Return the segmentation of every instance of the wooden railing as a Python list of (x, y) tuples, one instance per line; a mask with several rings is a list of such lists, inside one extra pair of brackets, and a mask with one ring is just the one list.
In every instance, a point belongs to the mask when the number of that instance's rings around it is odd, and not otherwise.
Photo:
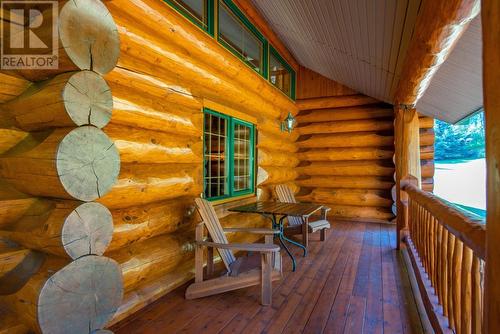
[(483, 272), (485, 256), (485, 227), (481, 219), (477, 219), (460, 211), (445, 201), (418, 188), (416, 179), (411, 176), (401, 181), (401, 188), (407, 195), (407, 200), (403, 203), (405, 210), (404, 215), (407, 227), (403, 233), (411, 263), (416, 276), (423, 303), (432, 326), (437, 333), (481, 333), (483, 329)]

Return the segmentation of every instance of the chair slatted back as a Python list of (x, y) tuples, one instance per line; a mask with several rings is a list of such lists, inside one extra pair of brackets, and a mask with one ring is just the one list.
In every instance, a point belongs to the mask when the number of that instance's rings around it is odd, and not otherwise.
[[(276, 193), (279, 201), (285, 203), (297, 203), (297, 202), (292, 191), (288, 186), (281, 184), (277, 186), (276, 187)], [(288, 216), (287, 218), (290, 225), (294, 226), (297, 225), (301, 225), (303, 221), (301, 217)]]
[[(195, 201), (197, 209), (203, 220), (211, 237), (214, 242), (223, 244), (227, 244), (228, 242), (222, 227), (214, 209), (211, 203), (204, 199), (196, 198)], [(230, 271), (230, 266), (236, 259), (232, 251), (227, 249), (217, 249), (225, 265), (227, 270)]]

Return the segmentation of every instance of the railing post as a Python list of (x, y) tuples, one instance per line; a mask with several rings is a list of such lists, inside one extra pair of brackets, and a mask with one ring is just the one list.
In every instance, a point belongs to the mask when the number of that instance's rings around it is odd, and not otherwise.
[(406, 227), (403, 212), (403, 202), (406, 198), (401, 191), (401, 182), (402, 178), (408, 175), (412, 175), (417, 178), (418, 186), (420, 186), (421, 175), (419, 121), (417, 112), (413, 106), (405, 105), (400, 105), (395, 108), (395, 154), (396, 176), (396, 196), (397, 218), (397, 248), (400, 249), (401, 237), (401, 231)]
[(500, 200), (500, 172), (499, 168), (500, 162), (500, 96), (498, 92), (498, 84), (500, 80), (500, 52), (499, 48), (500, 24), (500, 2), (496, 0), (482, 0), (481, 12), (482, 18), (483, 62), (483, 89), (485, 116), (486, 134), (487, 187), (486, 261), (485, 294), (485, 315), (484, 319), (485, 327), (485, 333), (500, 333), (500, 286), (499, 282), (500, 272), (500, 208), (498, 204)]

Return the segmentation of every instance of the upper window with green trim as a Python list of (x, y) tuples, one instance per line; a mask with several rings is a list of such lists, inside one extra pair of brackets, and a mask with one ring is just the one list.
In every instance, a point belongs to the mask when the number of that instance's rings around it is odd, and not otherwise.
[(295, 71), (291, 67), (280, 55), (272, 46), (270, 46), (269, 65), (269, 81), (275, 86), (288, 96), (294, 99), (295, 97)]
[(267, 42), (263, 35), (256, 29), (233, 2), (229, 0), (219, 0), (218, 5), (218, 38), (221, 43), (256, 71), (267, 78)]
[(209, 199), (216, 200), (250, 194), (254, 193), (254, 179), (255, 129), (253, 124), (204, 108), (204, 196)]
[(214, 0), (164, 0), (186, 17), (201, 28), (206, 31), (213, 35), (213, 10)]

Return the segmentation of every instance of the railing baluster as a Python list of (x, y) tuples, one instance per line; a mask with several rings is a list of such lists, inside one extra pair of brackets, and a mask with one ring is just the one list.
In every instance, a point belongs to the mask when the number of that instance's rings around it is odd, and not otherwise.
[(453, 299), (453, 292), (454, 292), (453, 288), (452, 283), (454, 279), (453, 264), (453, 257), (455, 241), (455, 237), (450, 233), (448, 233), (447, 256), (447, 272), (448, 278), (447, 282), (448, 302), (448, 314), (449, 324), (450, 328), (456, 329), (454, 319), (455, 313), (454, 309), (455, 307)]
[(453, 279), (452, 283), (453, 285), (453, 292), (454, 320), (455, 330), (457, 334), (462, 334), (461, 325), (461, 318), (462, 314), (461, 309), (461, 275), (462, 263), (463, 247), (463, 243), (459, 239), (455, 237), (453, 256)]
[(471, 321), (472, 333), (479, 334), (482, 332), (482, 300), (481, 277), (481, 260), (475, 255), (472, 262), (471, 277), (472, 294), (471, 292), (471, 303), (472, 307), (471, 314)]
[(439, 261), (438, 252), (439, 248), (438, 237), (438, 233), (439, 225), (435, 217), (432, 218), (433, 230), (433, 239), (432, 243), (433, 251), (433, 264), (432, 268), (433, 272), (433, 287), (434, 285), (436, 292), (438, 288), (438, 269)]
[(443, 311), (444, 315), (448, 317), (450, 313), (449, 310), (449, 306), (448, 299), (449, 301), (448, 290), (448, 283), (450, 278), (448, 274), (449, 270), (448, 259), (448, 250), (449, 234), (448, 230), (442, 227), (442, 250), (441, 255), (442, 267), (442, 271), (441, 288)]
[(461, 284), (461, 329), (462, 333), (471, 333), (471, 296), (472, 292), (471, 283), (471, 271), (473, 254), (472, 250), (468, 247), (464, 245), (463, 248), (462, 269)]

